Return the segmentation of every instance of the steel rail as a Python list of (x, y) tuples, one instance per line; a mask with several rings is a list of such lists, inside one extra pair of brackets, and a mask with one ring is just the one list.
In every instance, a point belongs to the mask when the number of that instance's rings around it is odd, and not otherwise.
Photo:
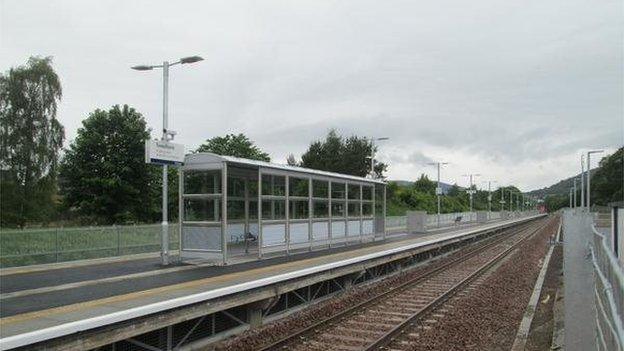
[[(360, 303), (350, 307), (342, 311), (291, 334), (257, 350), (261, 351), (275, 350), (284, 347), (299, 338), (342, 318), (346, 317), (393, 294), (396, 294), (432, 276), (464, 261), (478, 254), (483, 250), (499, 244), (510, 237), (516, 234), (528, 229), (534, 225), (534, 223), (522, 223), (521, 227), (511, 228), (506, 228), (500, 233), (488, 239), (493, 239), (493, 240), (477, 247), (476, 247), (460, 256), (422, 273), (415, 277), (397, 286), (372, 297)], [(539, 226), (535, 231), (544, 227)]]
[(389, 344), (400, 334), (407, 328), (412, 326), (417, 322), (448, 300), (461, 290), (490, 269), (504, 258), (514, 251), (523, 243), (547, 226), (550, 223), (547, 221), (543, 224), (505, 250), (498, 254), (461, 281), (454, 285), (444, 293), (410, 316), (405, 320), (380, 337), (374, 342), (363, 349), (367, 351), (377, 350)]

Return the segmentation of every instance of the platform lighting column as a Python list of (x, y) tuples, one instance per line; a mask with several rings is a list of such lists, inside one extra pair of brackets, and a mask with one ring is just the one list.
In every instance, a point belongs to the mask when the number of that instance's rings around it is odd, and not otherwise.
[(601, 153), (605, 150), (595, 150), (587, 152), (587, 183), (587, 195), (586, 199), (587, 203), (587, 211), (589, 212), (591, 208), (591, 200), (590, 202), (591, 196), (591, 189), (590, 185), (591, 171), (591, 154), (600, 153)]
[(573, 190), (574, 189), (570, 188), (569, 195), (569, 207), (572, 208), (573, 204), (573, 200), (572, 196)]
[(375, 179), (374, 165), (375, 149), (375, 141), (384, 141), (389, 140), (389, 137), (377, 137), (379, 138), (372, 137), (371, 140), (371, 160), (370, 175), (371, 179)]
[(573, 182), (573, 201), (574, 203), (573, 207), (576, 208), (577, 206), (577, 179), (578, 178), (574, 177)]
[(581, 154), (581, 160), (580, 158), (581, 164), (581, 172), (580, 176), (581, 184), (580, 203), (581, 211), (585, 206), (585, 200), (584, 181), (584, 167), (585, 169), (584, 162), (584, 156), (585, 155)]
[(492, 200), (491, 185), (492, 183), (496, 183), (498, 181), (489, 180), (487, 181), (488, 185), (488, 221), (491, 217), (492, 205)]
[(502, 212), (504, 209), (505, 200), (504, 199), (504, 189), (502, 186), (500, 189), (501, 194), (501, 198), (499, 202), (500, 204), (500, 211)]
[(481, 174), (467, 174), (462, 176), (467, 177), (469, 177), (469, 182), (470, 184), (469, 191), (470, 211), (471, 213), (473, 210), (473, 198), (474, 190), (472, 189), (473, 187), (473, 177), (475, 178), (481, 176)]
[[(162, 65), (140, 65), (131, 67), (132, 69), (142, 71), (152, 70), (155, 68), (162, 68), (163, 72), (163, 127), (161, 140), (166, 141), (171, 141), (176, 133), (168, 130), (168, 95), (169, 67), (178, 64), (187, 64), (197, 62), (204, 59), (199, 56), (191, 56), (183, 58), (178, 61), (171, 63), (164, 61)], [(161, 261), (162, 265), (169, 265), (169, 249), (168, 220), (168, 166), (164, 163), (162, 174), (162, 215), (161, 254)]]
[(442, 191), (440, 183), (440, 171), (441, 165), (446, 165), (449, 163), (445, 162), (434, 162), (428, 164), (437, 166), (437, 186), (436, 190), (437, 200), (437, 226), (440, 227), (440, 223), (441, 203), (441, 197)]

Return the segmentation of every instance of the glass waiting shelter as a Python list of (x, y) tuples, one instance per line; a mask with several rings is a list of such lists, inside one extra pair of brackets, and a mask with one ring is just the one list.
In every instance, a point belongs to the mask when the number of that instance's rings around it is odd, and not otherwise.
[(322, 249), (340, 245), (385, 239), (385, 183), (377, 180), (292, 166), (206, 153), (188, 154), (180, 173), (180, 214), (180, 256), (183, 261), (198, 260), (226, 264), (235, 258), (262, 258), (269, 255), (289, 254), (295, 252)]

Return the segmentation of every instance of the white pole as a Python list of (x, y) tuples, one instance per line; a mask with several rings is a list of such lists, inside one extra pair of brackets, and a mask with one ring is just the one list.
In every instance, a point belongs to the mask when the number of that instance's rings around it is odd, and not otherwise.
[[(163, 164), (162, 177), (162, 223), (161, 246), (161, 261), (162, 265), (169, 265), (169, 249), (168, 220), (168, 166)], [(169, 63), (165, 60), (163, 63), (163, 127), (162, 140), (167, 142), (168, 116), (168, 91)]]
[(440, 216), (441, 208), (440, 195), (441, 190), (440, 185), (440, 162), (437, 162), (437, 187), (436, 191), (437, 195), (437, 225), (439, 228), (440, 224)]
[(580, 205), (582, 211), (585, 206), (585, 202), (584, 179), (584, 158), (582, 154), (581, 157), (581, 179), (580, 177), (581, 183), (581, 191), (580, 198), (581, 202)]
[(473, 210), (473, 197), (472, 190), (473, 180), (473, 176), (471, 173), (469, 176), (470, 182), (470, 186), (469, 191), (470, 191), (469, 195), (470, 207), (470, 212), (474, 211)]
[(591, 162), (590, 155), (594, 153), (600, 153), (604, 151), (602, 150), (596, 150), (594, 151), (589, 151), (587, 154), (587, 206), (587, 211), (589, 212), (591, 208), (590, 194), (591, 194), (590, 180), (591, 176)]
[(373, 138), (371, 138), (371, 179), (374, 179), (374, 151), (375, 153), (374, 143), (375, 139)]
[(577, 181), (576, 177), (574, 177), (573, 182), (573, 199), (574, 203), (573, 207), (576, 208), (577, 206), (577, 194), (576, 196), (577, 190)]

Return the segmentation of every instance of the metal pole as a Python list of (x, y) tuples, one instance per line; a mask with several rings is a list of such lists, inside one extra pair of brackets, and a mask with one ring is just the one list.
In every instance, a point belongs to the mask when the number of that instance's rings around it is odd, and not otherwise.
[(572, 189), (570, 189), (569, 194), (569, 206), (571, 209), (573, 204), (572, 193)]
[(581, 179), (581, 190), (580, 199), (581, 201), (580, 206), (582, 210), (585, 206), (585, 202), (584, 179), (584, 159), (582, 154), (581, 157)]
[(371, 179), (374, 179), (374, 154), (375, 150), (374, 147), (374, 143), (375, 139), (373, 138), (371, 138)]
[(473, 175), (471, 174), (469, 175), (470, 183), (470, 189), (469, 197), (470, 205), (470, 212), (474, 211), (473, 210), (473, 196), (472, 191), (473, 179)]
[(577, 181), (576, 177), (574, 177), (573, 182), (573, 196), (574, 206), (572, 207), (576, 208), (577, 206), (577, 194), (576, 196), (577, 190)]
[(491, 181), (488, 181), (488, 217), (490, 216), (491, 210)]
[(437, 165), (437, 187), (436, 191), (437, 195), (437, 227), (440, 227), (440, 221), (441, 203), (440, 194), (441, 190), (440, 185), (440, 162), (438, 162)]
[[(168, 213), (168, 166), (163, 164), (162, 177), (162, 223), (161, 246), (161, 261), (162, 265), (168, 265), (169, 263)], [(162, 140), (167, 142), (168, 116), (168, 91), (169, 69), (169, 65), (168, 61), (163, 61), (163, 127)]]

